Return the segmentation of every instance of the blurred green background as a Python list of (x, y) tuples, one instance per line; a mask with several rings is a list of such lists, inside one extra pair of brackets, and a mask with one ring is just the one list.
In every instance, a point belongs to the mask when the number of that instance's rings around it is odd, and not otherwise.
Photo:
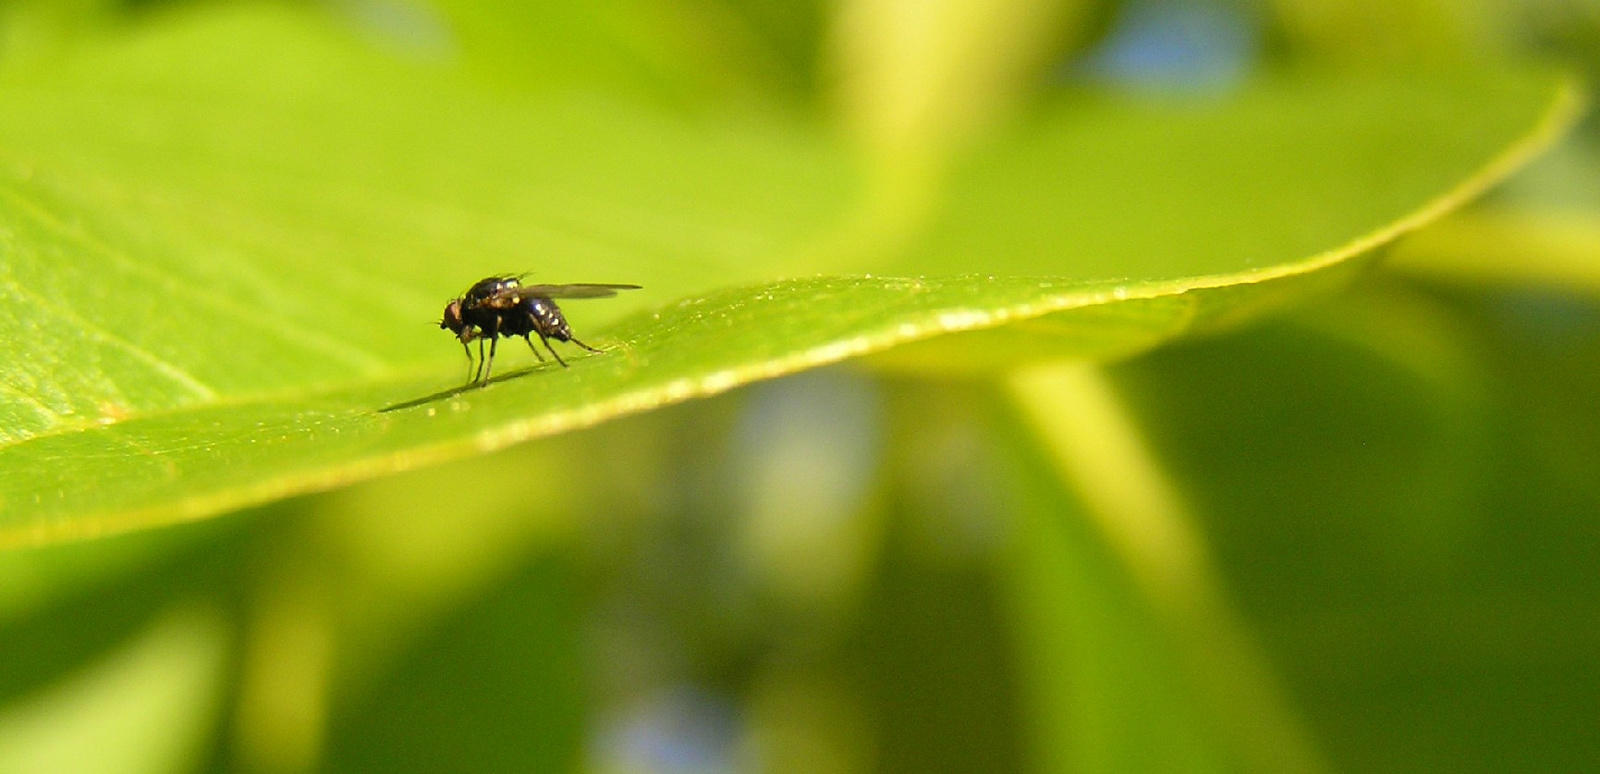
[[(586, 771), (671, 772), (1594, 771), (1600, 755), (1600, 129), (1593, 121), (1486, 200), (1407, 240), (1346, 292), (1225, 334), (1190, 340), (1100, 369), (1059, 366), (988, 379), (843, 364), (471, 459), (190, 525), (0, 554), (0, 772)], [(688, 117), (731, 105), (846, 126), (887, 170), (881, 207), (914, 211), (945, 150), (1071, 90), (1127, 92), (1176, 101), (1225, 95), (1255, 75), (1312, 71), (1402, 73), (1557, 64), (1600, 84), (1600, 4), (1578, 0), (1132, 0), (1125, 2), (842, 0), (621, 0), (525, 2), (338, 0), (317, 7), (402, 56), (459, 61), (489, 87), (509, 94), (568, 88), (624, 95)], [(46, 70), (70, 52), (206, 4), (200, 0), (9, 0), (0, 6), (0, 71)], [(902, 77), (885, 30), (928, 24), (928, 83), (885, 106), (873, 79)]]

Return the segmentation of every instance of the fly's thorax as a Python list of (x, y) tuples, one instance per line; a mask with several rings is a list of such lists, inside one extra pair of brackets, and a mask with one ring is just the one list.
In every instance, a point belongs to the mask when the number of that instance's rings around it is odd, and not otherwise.
[(463, 297), (469, 307), (507, 290), (520, 287), (519, 279), (512, 277), (490, 277), (479, 281), (470, 287)]

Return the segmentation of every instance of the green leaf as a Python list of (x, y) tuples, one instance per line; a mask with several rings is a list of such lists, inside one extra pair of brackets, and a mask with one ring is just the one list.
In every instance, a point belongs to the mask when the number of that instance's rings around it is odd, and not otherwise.
[(221, 682), (225, 679), (225, 631), (211, 610), (179, 608), (170, 612), (135, 641), (125, 644), (113, 655), (25, 701), (7, 706), (0, 714), (0, 762), (10, 771), (125, 771), (156, 773), (192, 770), (203, 756), (205, 736), (213, 724)]
[(1600, 288), (1600, 213), (1575, 209), (1566, 211), (1546, 209), (1499, 207), (1478, 209), (1454, 215), (1396, 249), (1392, 268), (1418, 277), (1471, 286), (1563, 288), (1591, 293)]
[[(575, 573), (563, 555), (526, 558), (511, 577), (430, 627), (421, 641), (408, 646), (401, 660), (332, 717), (326, 758), (337, 770), (372, 771), (417, 767), (434, 770), (574, 771), (582, 754), (586, 721), (581, 648), (583, 630), (572, 594)], [(517, 709), (485, 718), (480, 710), (487, 705)]]
[(1377, 771), (1425, 765), (1434, 770), (1490, 772), (1524, 767), (1533, 749), (1543, 770), (1580, 770), (1600, 752), (1600, 743), (1582, 725), (1552, 724), (1550, 709), (1600, 690), (1600, 674), (1586, 668), (1600, 638), (1592, 607), (1600, 585), (1591, 560), (1600, 544), (1593, 517), (1600, 492), (1593, 461), (1600, 458), (1600, 405), (1591, 398), (1600, 370), (1600, 306), (1584, 293), (1443, 289), (1379, 276), (1353, 294), (1235, 334), (1188, 343), (1111, 369), (1158, 455), (1199, 514), (1237, 606), (1256, 628), (1337, 771)]
[[(1180, 716), (1200, 710), (1214, 734), (1198, 734), (1206, 742), (1184, 752), (1204, 759), (1218, 752), (1204, 748), (1223, 740), (1247, 770), (1315, 772), (1327, 767), (1244, 622), (1232, 611), (1194, 515), (1143, 439), (1143, 433), (1098, 366), (1057, 364), (1018, 370), (1006, 384), (1040, 449), (1061, 481), (1057, 509), (1088, 523), (1096, 547), (1077, 546), (1086, 531), (1072, 524), (1067, 530), (1040, 517), (1040, 496), (1023, 497), (1018, 509), (1023, 549), (1017, 552), (1019, 616), (1040, 686), (1036, 696), (1041, 716), (1057, 720), (1053, 733), (1099, 725), (1111, 737), (1138, 737), (1129, 731), (1149, 725), (1147, 717), (1128, 723), (1129, 707), (1080, 705), (1107, 704), (1105, 695), (1142, 696), (1131, 703), (1141, 709), (1168, 704), (1181, 711), (1154, 723), (1193, 727)], [(1156, 639), (1156, 651), (1134, 659), (1174, 659), (1178, 675), (1155, 678), (1152, 685), (1128, 680), (1125, 648), (1099, 639), (1112, 632), (1119, 643)], [(1087, 626), (1081, 612), (1108, 605), (1123, 585), (1138, 593), (1143, 621), (1137, 623), (1114, 616)], [(1150, 752), (1136, 745), (1110, 743), (1088, 757), (1089, 769), (1119, 770), (1151, 768), (1148, 762), (1129, 766), (1125, 756)], [(1089, 701), (1080, 699), (1047, 654), (1061, 651), (1101, 651), (1077, 665)], [(1122, 572), (1105, 573), (1101, 551), (1113, 555)], [(1041, 750), (1073, 749), (1084, 743), (1055, 741)], [(1181, 766), (1156, 766), (1189, 770), (1211, 768), (1197, 760)], [(1077, 585), (1089, 587), (1069, 596), (1056, 591)], [(1138, 671), (1146, 678), (1160, 674), (1152, 669)]]
[[(1292, 301), (1359, 268), (1353, 259), (1442, 213), (1501, 177), (1569, 125), (1577, 102), (1571, 87), (1548, 77), (1463, 76), (1425, 81), (1292, 81), (1258, 87), (1229, 102), (1154, 105), (1078, 100), (1033, 117), (958, 162), (940, 208), (909, 234), (886, 229), (861, 207), (866, 180), (855, 151), (819, 126), (766, 114), (709, 113), (685, 119), (595, 94), (506, 95), (480, 89), (448, 66), (393, 59), (321, 20), (284, 10), (247, 9), (168, 19), (124, 40), (106, 42), (45, 73), (0, 75), (0, 338), (9, 356), (0, 396), (0, 546), (44, 542), (190, 518), (486, 450), (869, 353), (920, 369), (995, 368), (1042, 357), (1114, 357)], [(481, 276), (533, 269), (539, 282), (639, 282), (646, 290), (567, 308), (578, 336), (609, 351), (596, 356), (568, 348), (571, 369), (539, 364), (510, 342), (488, 389), (458, 391), (466, 372), (455, 343), (432, 325), (444, 301)]]
[(1223, 771), (1247, 769), (1236, 751), (1228, 749), (1186, 675), (1172, 636), (1116, 555), (1094, 529), (1082, 501), (1064, 487), (1045, 462), (1021, 425), (1006, 428), (1008, 464), (999, 467), (1005, 480), (998, 488), (1010, 498), (1013, 536), (1001, 566), (1007, 570), (1004, 587), (1018, 647), (1017, 660), (1026, 696), (1029, 739), (1039, 772), (1105, 772), (1139, 770)]
[[(771, 21), (786, 22), (792, 27), (821, 15), (820, 9), (801, 7), (800, 3), (785, 3), (777, 20), (763, 19), (760, 8), (740, 9), (729, 3), (694, 0), (549, 0), (535, 4), (510, 0), (433, 0), (443, 19), (424, 17), (406, 26), (420, 27), (424, 35), (406, 34), (401, 39), (445, 35), (448, 28), (463, 60), (484, 77), (533, 91), (575, 87), (625, 91), (653, 101), (691, 104), (731, 98), (753, 99), (782, 89), (797, 93), (800, 76), (772, 45), (769, 38), (803, 35), (807, 29), (772, 29)], [(381, 9), (389, 15), (407, 16), (409, 8), (399, 3)], [(816, 41), (803, 39), (789, 45), (812, 44)], [(769, 21), (766, 29), (756, 28), (760, 21)]]

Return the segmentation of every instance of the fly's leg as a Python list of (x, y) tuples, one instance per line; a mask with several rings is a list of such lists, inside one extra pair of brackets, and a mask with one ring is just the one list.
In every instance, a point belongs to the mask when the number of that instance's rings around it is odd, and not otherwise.
[(560, 356), (549, 343), (549, 339), (540, 331), (541, 341), (547, 350), (555, 357), (556, 361), (562, 365), (563, 368), (568, 367), (564, 360)]
[(485, 385), (489, 382), (490, 374), (492, 370), (492, 363), (496, 353), (499, 335), (500, 321), (496, 318), (494, 329), (489, 335), (490, 343), (488, 359), (485, 365), (484, 374), (482, 382)]
[(569, 337), (568, 341), (575, 344), (588, 351), (596, 353), (601, 353), (604, 351), (590, 346), (574, 338)]
[(531, 350), (540, 362), (544, 362), (545, 360), (542, 353), (531, 343), (531, 339), (528, 335), (524, 334), (524, 338)]

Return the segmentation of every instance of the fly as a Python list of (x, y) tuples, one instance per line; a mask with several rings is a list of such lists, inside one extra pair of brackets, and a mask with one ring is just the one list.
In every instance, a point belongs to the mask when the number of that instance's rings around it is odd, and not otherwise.
[[(572, 343), (591, 352), (601, 351), (573, 337), (569, 324), (554, 299), (578, 299), (611, 297), (621, 290), (640, 289), (638, 284), (563, 284), (523, 285), (519, 276), (502, 275), (489, 277), (479, 281), (445, 307), (439, 327), (452, 332), (461, 343), (471, 365), (475, 365), (472, 383), (487, 384), (499, 337), (522, 336), (541, 362), (545, 358), (531, 342), (531, 335), (538, 335), (544, 347), (565, 368), (567, 364), (550, 344), (550, 339)], [(478, 341), (478, 357), (474, 360), (469, 343)], [(486, 357), (484, 351), (484, 340), (490, 342)]]

